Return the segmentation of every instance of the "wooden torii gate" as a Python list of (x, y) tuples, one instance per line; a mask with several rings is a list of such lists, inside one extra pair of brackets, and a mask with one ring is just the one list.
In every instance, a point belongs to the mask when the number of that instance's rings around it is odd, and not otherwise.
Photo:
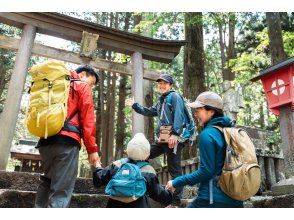
[[(78, 64), (83, 64), (87, 63), (98, 69), (132, 76), (132, 93), (136, 102), (143, 103), (143, 79), (152, 80), (156, 80), (158, 73), (143, 68), (143, 59), (167, 63), (171, 62), (174, 57), (178, 54), (185, 41), (171, 41), (154, 39), (118, 30), (57, 13), (10, 13), (0, 12), (0, 22), (12, 26), (22, 29), (22, 36), (20, 40), (4, 36), (0, 36), (0, 48), (3, 48), (17, 51), (14, 68), (9, 85), (7, 97), (0, 120), (0, 170), (6, 169), (10, 148), (14, 133), (18, 115), (27, 72), (28, 64), (32, 54)], [(93, 34), (99, 35), (99, 39), (97, 42), (97, 47), (120, 53), (126, 54), (131, 56), (131, 63), (127, 64), (122, 64), (100, 59), (93, 59), (79, 56), (79, 54), (52, 47), (45, 46), (34, 42), (35, 37), (37, 33), (45, 34), (80, 43), (82, 39), (84, 31)], [(144, 132), (144, 120), (142, 116), (133, 112), (132, 117), (132, 130), (133, 134), (137, 132)]]

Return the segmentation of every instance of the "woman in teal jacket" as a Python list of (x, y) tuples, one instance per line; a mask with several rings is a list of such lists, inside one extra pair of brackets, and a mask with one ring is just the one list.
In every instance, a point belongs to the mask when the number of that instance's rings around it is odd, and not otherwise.
[(198, 197), (187, 207), (191, 208), (232, 208), (234, 207), (239, 208), (243, 207), (243, 202), (235, 200), (231, 198), (221, 191), (216, 182), (216, 177), (221, 175), (222, 169), (224, 163), (226, 146), (225, 140), (223, 134), (218, 129), (212, 126), (228, 127), (232, 127), (234, 124), (231, 119), (223, 115), (223, 103), (221, 97), (213, 92), (204, 92), (198, 96), (195, 102), (190, 103), (190, 107), (195, 109), (195, 115), (201, 125), (204, 126), (204, 130), (200, 133), (198, 146), (199, 150), (200, 162), (199, 169), (189, 174), (178, 177), (173, 180), (168, 182), (167, 188), (173, 190), (176, 188), (188, 185), (192, 186), (200, 182), (198, 193)]

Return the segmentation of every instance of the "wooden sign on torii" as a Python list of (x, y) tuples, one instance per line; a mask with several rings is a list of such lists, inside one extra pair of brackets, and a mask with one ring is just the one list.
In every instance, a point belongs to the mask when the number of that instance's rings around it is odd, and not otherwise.
[[(136, 102), (143, 103), (143, 79), (154, 80), (158, 77), (158, 73), (144, 69), (143, 64), (143, 59), (167, 63), (171, 62), (178, 54), (185, 41), (171, 41), (154, 39), (123, 31), (118, 30), (68, 16), (57, 13), (10, 13), (0, 12), (0, 22), (9, 25), (22, 29), (22, 36), (20, 40), (4, 36), (0, 36), (0, 48), (3, 48), (17, 51), (14, 68), (9, 85), (7, 97), (0, 120), (0, 170), (6, 169), (10, 147), (13, 137), (26, 77), (29, 60), (32, 54), (78, 64), (83, 64), (87, 63), (98, 69), (132, 76), (132, 93)], [(56, 48), (34, 43), (36, 33), (45, 34), (80, 43), (84, 31), (100, 37), (97, 43), (97, 47), (125, 54), (131, 56), (131, 63), (127, 64), (121, 64), (97, 58), (93, 60), (87, 57), (81, 57), (79, 54)], [(133, 112), (132, 117), (133, 124), (132, 129), (133, 134), (139, 132), (144, 132), (144, 120), (142, 116)]]

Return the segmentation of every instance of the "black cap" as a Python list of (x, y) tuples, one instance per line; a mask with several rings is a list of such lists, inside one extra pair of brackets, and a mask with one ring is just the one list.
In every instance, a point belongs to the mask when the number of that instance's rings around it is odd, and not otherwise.
[(172, 77), (167, 74), (163, 74), (165, 73), (161, 74), (160, 75), (159, 77), (156, 81), (156, 82), (163, 81), (167, 82), (171, 84), (173, 84), (173, 80)]
[(97, 71), (91, 66), (87, 64), (85, 65), (80, 66), (75, 70), (78, 74), (84, 71), (88, 72), (90, 74), (95, 76), (96, 78), (96, 85), (99, 81), (100, 77), (98, 71)]

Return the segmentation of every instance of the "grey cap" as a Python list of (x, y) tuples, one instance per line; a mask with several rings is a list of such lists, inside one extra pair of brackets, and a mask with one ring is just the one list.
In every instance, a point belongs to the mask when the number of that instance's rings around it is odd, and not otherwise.
[(192, 108), (198, 108), (206, 106), (215, 107), (213, 108), (221, 109), (222, 111), (223, 107), (223, 103), (222, 99), (219, 95), (215, 93), (210, 91), (207, 91), (202, 93), (196, 98), (195, 102), (189, 103), (188, 106)]

